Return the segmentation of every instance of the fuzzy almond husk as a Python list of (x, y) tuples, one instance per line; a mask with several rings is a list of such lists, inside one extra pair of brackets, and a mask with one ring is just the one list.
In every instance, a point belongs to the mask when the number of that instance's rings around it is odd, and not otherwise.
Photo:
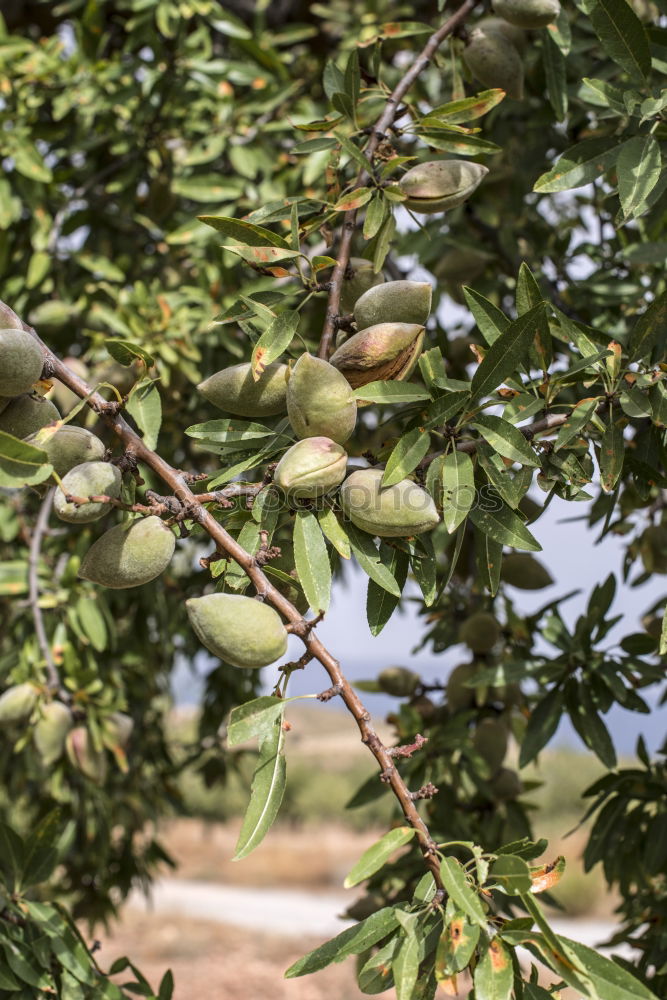
[(44, 360), (41, 349), (35, 339), (23, 329), (0, 329), (0, 396), (15, 396), (29, 392), (34, 383), (38, 381), (42, 372)]
[(340, 492), (341, 505), (345, 514), (355, 526), (372, 535), (383, 537), (409, 537), (431, 530), (438, 524), (440, 519), (430, 494), (416, 483), (406, 479), (392, 486), (381, 488), (381, 482), (384, 470), (379, 467), (354, 471), (344, 482)]
[(59, 420), (61, 416), (55, 405), (47, 399), (29, 394), (22, 394), (9, 402), (0, 414), (0, 430), (19, 438), (23, 439), (36, 432), (51, 422)]
[(544, 27), (554, 22), (557, 18), (561, 9), (559, 0), (494, 0), (493, 6), (496, 14), (511, 24), (524, 29), (536, 29)]
[(64, 752), (66, 737), (73, 725), (73, 718), (70, 709), (60, 701), (54, 700), (43, 707), (41, 716), (35, 725), (33, 732), (35, 748), (43, 764), (47, 766), (58, 761)]
[(381, 284), (386, 280), (382, 271), (375, 273), (372, 262), (363, 258), (351, 257), (348, 264), (341, 288), (340, 309), (341, 314), (351, 313), (358, 299), (370, 288)]
[(372, 288), (359, 298), (354, 309), (354, 317), (358, 329), (362, 330), (380, 323), (390, 322), (418, 324), (424, 326), (431, 310), (432, 288), (430, 283), (407, 280), (399, 280), (385, 283)]
[(196, 635), (208, 650), (230, 665), (243, 668), (258, 668), (269, 665), (284, 655), (287, 649), (288, 634), (278, 613), (268, 605), (252, 598), (241, 595), (217, 593), (187, 600), (186, 605), (188, 615)]
[(345, 476), (348, 455), (342, 446), (328, 438), (320, 436), (302, 439), (286, 451), (276, 468), (274, 474), (274, 483), (291, 498), (310, 499), (322, 496), (339, 486)]
[(111, 589), (124, 589), (148, 583), (161, 574), (170, 562), (175, 548), (175, 535), (156, 515), (136, 520), (124, 522), (113, 527), (106, 532), (92, 545), (83, 558), (79, 572), (81, 578)]
[(82, 497), (105, 495), (115, 498), (120, 496), (122, 481), (121, 474), (117, 467), (107, 462), (98, 461), (83, 463), (74, 467), (62, 479), (62, 487), (57, 488), (54, 497), (54, 511), (61, 520), (70, 523), (90, 523), (102, 517), (111, 510), (110, 506), (102, 502), (92, 502), (79, 505), (66, 501), (66, 495)]
[(340, 346), (331, 357), (330, 363), (342, 373), (354, 389), (377, 380), (406, 380), (414, 369), (421, 351), (424, 337), (424, 327), (416, 324), (394, 323), (381, 323), (360, 331)]
[(328, 362), (305, 353), (297, 361), (290, 376), (287, 388), (287, 409), (290, 422), (295, 434), (300, 438), (324, 436), (340, 444), (348, 440), (355, 428), (357, 416), (357, 403), (345, 376)]
[(85, 777), (97, 784), (103, 784), (107, 773), (107, 763), (105, 754), (94, 747), (88, 731), (84, 726), (76, 726), (67, 734), (65, 745), (66, 752), (71, 764)]
[(228, 367), (214, 374), (199, 384), (197, 388), (207, 400), (220, 409), (230, 414), (252, 418), (266, 417), (284, 413), (286, 409), (286, 401), (288, 370), (286, 365), (278, 362), (267, 365), (257, 381), (253, 377), (251, 364), (247, 362)]
[(471, 73), (485, 86), (504, 90), (508, 97), (519, 100), (523, 98), (524, 70), (522, 61), (514, 45), (499, 33), (474, 29), (471, 34), (469, 42), (463, 53), (463, 59)]
[(83, 428), (67, 424), (60, 426), (46, 426), (27, 438), (27, 442), (45, 451), (56, 473), (62, 478), (74, 467), (86, 462), (101, 460), (106, 450), (104, 443), (95, 435)]
[(455, 208), (467, 200), (488, 173), (488, 168), (473, 161), (453, 159), (427, 161), (416, 165), (407, 171), (399, 181), (399, 186), (407, 198), (403, 204), (409, 209), (422, 214), (432, 214)]

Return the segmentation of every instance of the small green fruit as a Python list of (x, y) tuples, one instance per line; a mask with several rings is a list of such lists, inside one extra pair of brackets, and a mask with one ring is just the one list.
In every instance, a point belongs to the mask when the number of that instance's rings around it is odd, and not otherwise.
[(557, 18), (561, 9), (559, 0), (494, 0), (493, 6), (496, 14), (511, 24), (524, 29), (536, 29), (544, 27), (554, 22)]
[(356, 527), (373, 535), (384, 537), (408, 537), (432, 530), (438, 523), (440, 519), (431, 496), (417, 484), (406, 479), (392, 486), (381, 488), (384, 469), (372, 468), (354, 471), (344, 482), (340, 492), (340, 500), (343, 511)]
[(447, 704), (453, 712), (465, 710), (473, 707), (476, 701), (475, 688), (467, 686), (467, 683), (473, 679), (477, 669), (475, 663), (462, 663), (454, 668), (448, 678), (446, 692)]
[(0, 697), (0, 722), (18, 722), (25, 721), (31, 714), (36, 705), (39, 693), (38, 689), (32, 683), (23, 683), (9, 687)]
[(52, 764), (59, 760), (64, 751), (66, 738), (73, 724), (73, 719), (71, 711), (65, 704), (57, 700), (48, 703), (43, 707), (41, 716), (35, 725), (33, 735), (36, 750), (43, 764), (47, 766)]
[(410, 702), (410, 707), (418, 713), (424, 722), (431, 722), (438, 711), (437, 707), (431, 699), (425, 695), (421, 695)]
[(424, 336), (424, 327), (416, 324), (392, 323), (382, 323), (367, 328), (354, 335), (337, 349), (330, 360), (331, 364), (341, 372), (352, 387), (356, 388), (377, 380), (406, 380), (413, 371), (421, 352)]
[(523, 98), (523, 87), (524, 73), (522, 61), (514, 45), (497, 32), (476, 29), (471, 33), (469, 42), (464, 51), (463, 58), (471, 73), (483, 84), (488, 87), (501, 88), (511, 98), (519, 100)]
[(56, 407), (47, 399), (29, 394), (24, 394), (14, 399), (10, 400), (0, 415), (0, 430), (21, 439), (25, 438), (50, 423), (60, 419), (60, 414)]
[(106, 757), (103, 751), (98, 751), (93, 745), (89, 734), (85, 726), (76, 726), (67, 735), (65, 745), (66, 752), (71, 764), (85, 777), (98, 784), (102, 784), (106, 778), (107, 770), (107, 764)]
[(28, 443), (44, 450), (55, 471), (61, 478), (76, 466), (88, 462), (102, 460), (106, 449), (103, 442), (88, 430), (72, 425), (61, 425), (63, 426), (44, 427), (27, 438)]
[(405, 280), (399, 280), (385, 283), (371, 288), (358, 299), (354, 308), (354, 318), (359, 331), (378, 324), (390, 322), (424, 325), (430, 314), (432, 294), (431, 283)]
[(344, 443), (354, 431), (357, 415), (357, 403), (350, 386), (343, 374), (326, 361), (305, 353), (297, 361), (290, 376), (287, 388), (287, 411), (292, 428), (298, 437), (303, 439), (318, 436), (326, 437), (340, 444)]
[(310, 437), (303, 439), (288, 449), (276, 467), (274, 474), (274, 481), (290, 498), (301, 499), (311, 499), (322, 496), (339, 486), (345, 476), (347, 461), (347, 454), (342, 446), (326, 437)]
[(124, 750), (127, 747), (134, 728), (134, 722), (132, 718), (124, 713), (118, 712), (114, 712), (104, 720), (103, 729), (103, 740), (106, 746), (110, 749), (119, 747)]
[(479, 21), (477, 27), (486, 33), (491, 32), (500, 34), (513, 44), (520, 54), (524, 52), (528, 43), (528, 37), (524, 30), (510, 23), (506, 20), (500, 17), (489, 16)]
[(29, 392), (33, 385), (40, 378), (44, 363), (42, 352), (35, 338), (25, 331), (16, 329), (0, 329), (0, 396), (15, 396)]
[(500, 638), (501, 634), (500, 626), (493, 615), (487, 612), (476, 612), (462, 623), (459, 632), (459, 641), (465, 643), (474, 653), (483, 654), (490, 652)]
[(288, 634), (278, 614), (273, 608), (254, 599), (242, 595), (217, 593), (187, 600), (186, 607), (193, 628), (197, 636), (210, 652), (232, 666), (247, 668), (258, 668), (271, 664), (284, 655), (287, 649)]
[(523, 785), (517, 771), (505, 767), (501, 767), (491, 781), (491, 787), (494, 798), (498, 801), (507, 801), (516, 799), (523, 792)]
[(175, 535), (156, 515), (132, 521), (126, 521), (109, 529), (92, 545), (83, 558), (79, 572), (81, 578), (111, 589), (124, 589), (141, 585), (150, 582), (162, 573), (172, 558), (175, 546)]
[(66, 495), (82, 497), (105, 495), (115, 498), (119, 498), (122, 482), (122, 477), (117, 467), (106, 462), (98, 461), (83, 463), (74, 467), (62, 479), (62, 487), (57, 487), (54, 498), (54, 511), (61, 520), (71, 523), (85, 523), (92, 522), (104, 516), (110, 509), (109, 505), (101, 502), (78, 505), (65, 500)]
[(501, 766), (508, 749), (508, 731), (504, 722), (499, 719), (483, 718), (477, 727), (473, 740), (473, 744), (476, 751), (485, 761), (489, 767), (491, 774), (495, 774)]
[(531, 555), (527, 553), (514, 552), (503, 557), (501, 576), (505, 582), (522, 590), (538, 590), (549, 586), (555, 582), (544, 565)]
[(663, 574), (667, 573), (667, 525), (651, 525), (645, 529), (640, 538), (639, 549), (644, 568), (647, 573), (654, 573)]
[(457, 284), (469, 285), (483, 274), (489, 262), (493, 260), (492, 255), (472, 250), (468, 248), (456, 248), (448, 250), (434, 267), (434, 272), (439, 279), (446, 281), (451, 281)]
[[(342, 284), (340, 303), (340, 312), (344, 314), (351, 313), (358, 298), (370, 288), (382, 284), (385, 280), (383, 272), (375, 273), (371, 261), (361, 258), (352, 257), (349, 261), (347, 271)], [(346, 277), (349, 272), (350, 277)]]
[(198, 389), (207, 400), (220, 409), (234, 415), (254, 418), (271, 416), (284, 413), (286, 408), (288, 369), (286, 365), (281, 363), (268, 364), (257, 381), (253, 379), (251, 363), (242, 363), (227, 368), (214, 374), (198, 385)]
[(407, 171), (399, 181), (399, 186), (407, 198), (403, 203), (407, 208), (422, 214), (432, 214), (455, 208), (467, 200), (479, 185), (488, 172), (488, 168), (473, 161), (449, 159), (429, 161), (418, 164)]
[(381, 691), (387, 694), (398, 697), (411, 697), (421, 682), (420, 676), (408, 669), (400, 666), (396, 666), (386, 668), (380, 672), (377, 679), (378, 685)]

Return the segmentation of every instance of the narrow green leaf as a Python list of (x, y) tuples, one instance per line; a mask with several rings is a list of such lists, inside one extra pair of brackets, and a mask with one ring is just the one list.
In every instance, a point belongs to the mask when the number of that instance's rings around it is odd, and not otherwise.
[(162, 421), (162, 407), (160, 395), (156, 385), (153, 381), (143, 381), (135, 385), (127, 401), (125, 408), (136, 423), (148, 448), (155, 449)]
[(516, 855), (503, 854), (492, 865), (489, 878), (491, 882), (498, 885), (504, 893), (511, 896), (531, 891), (532, 885), (530, 870), (526, 861)]
[(514, 980), (514, 972), (510, 954), (507, 948), (499, 938), (495, 937), (489, 944), (475, 970), (473, 979), (474, 983), (476, 1000), (507, 1000), (511, 997)]
[(423, 428), (417, 427), (402, 436), (388, 457), (382, 480), (381, 487), (388, 487), (396, 484), (407, 477), (418, 465), (428, 452), (430, 447), (430, 436)]
[(371, 536), (355, 527), (352, 523), (347, 523), (346, 527), (353, 554), (362, 569), (371, 579), (397, 597), (401, 597), (401, 590), (397, 582), (389, 570), (382, 562), (378, 551)]
[(409, 382), (387, 381), (374, 381), (354, 390), (355, 397), (361, 402), (389, 404), (396, 403), (411, 403), (430, 399), (430, 393), (421, 386)]
[(473, 398), (479, 398), (494, 390), (510, 375), (514, 373), (535, 337), (542, 329), (546, 320), (544, 307), (541, 303), (513, 321), (501, 335), (490, 347), (472, 379), (471, 391)]
[[(567, 150), (550, 170), (539, 177), (534, 186), (533, 190), (539, 193), (552, 193), (579, 187), (594, 181), (614, 164), (619, 147), (616, 138), (605, 138), (586, 139)], [(626, 0), (620, 0), (623, 4)]]
[(351, 555), (351, 546), (347, 532), (332, 509), (327, 507), (317, 513), (318, 519), (321, 530), (339, 554), (346, 559), (350, 559)]
[(519, 269), (515, 297), (515, 301), (517, 313), (520, 317), (534, 307), (539, 305), (542, 300), (542, 295), (536, 279), (526, 262), (522, 261)]
[(651, 57), (647, 35), (643, 25), (630, 5), (623, 0), (580, 0), (580, 6), (589, 17), (595, 31), (607, 55), (635, 79), (645, 80), (651, 73)]
[(542, 547), (533, 536), (517, 513), (516, 513), (498, 497), (491, 496), (486, 498), (477, 506), (473, 506), (469, 515), (471, 520), (476, 527), (497, 542), (517, 549), (529, 551), (541, 551)]
[(430, 607), (435, 601), (437, 594), (437, 562), (432, 539), (426, 534), (407, 542), (410, 553), (410, 565), (416, 581), (420, 587), (426, 608)]
[(474, 469), (472, 461), (468, 454), (456, 450), (444, 456), (442, 463), (442, 495), (443, 521), (448, 531), (451, 535), (466, 518), (476, 498), (476, 491), (474, 479)]
[(283, 719), (281, 714), (273, 721), (271, 731), (260, 743), (259, 757), (253, 777), (251, 789), (251, 798), (243, 820), (235, 850), (233, 861), (240, 860), (252, 852), (261, 842), (272, 825), (278, 813), (284, 792), (286, 779), (286, 764), (283, 751), (284, 739)]
[(345, 888), (351, 888), (368, 878), (381, 868), (398, 849), (406, 844), (414, 837), (416, 832), (414, 828), (403, 826), (392, 829), (384, 834), (381, 838), (365, 851), (346, 877), (343, 884)]
[(623, 430), (611, 416), (601, 439), (599, 456), (601, 485), (603, 490), (608, 494), (613, 491), (622, 471), (625, 452)]
[(667, 605), (663, 616), (661, 631), (659, 652), (662, 657), (667, 651)]
[[(384, 587), (380, 587), (374, 580), (369, 579), (367, 593), (366, 610), (368, 622), (372, 636), (376, 636), (380, 633), (391, 617), (399, 602), (399, 598), (387, 591)], [(406, 582), (409, 563), (409, 556), (401, 550), (389, 546), (381, 542), (379, 552), (381, 560), (388, 569), (402, 590)]]
[(597, 709), (592, 699), (588, 685), (584, 683), (574, 682), (568, 685), (566, 692), (566, 705), (570, 718), (575, 729), (583, 741), (608, 769), (616, 768), (617, 760), (615, 749), (608, 730)]
[(379, 231), (385, 219), (388, 210), (387, 203), (380, 193), (374, 195), (369, 204), (365, 214), (363, 226), (363, 233), (364, 239), (369, 240), (373, 239)]
[(543, 43), (542, 48), (547, 89), (549, 100), (555, 116), (558, 121), (562, 121), (567, 116), (568, 104), (566, 69), (566, 60), (561, 50), (551, 36), (549, 28), (542, 30)]
[(309, 511), (298, 511), (294, 525), (293, 541), (295, 562), (298, 576), (308, 603), (315, 614), (328, 611), (331, 593), (331, 570), (327, 548), (316, 516)]
[(8, 824), (0, 823), (0, 868), (10, 889), (17, 892), (20, 887), (25, 861), (24, 843), (15, 831)]
[(393, 214), (388, 214), (381, 227), (376, 238), (375, 243), (373, 259), (373, 265), (375, 273), (378, 273), (382, 268), (391, 246), (396, 226), (395, 220)]
[(543, 749), (557, 730), (560, 721), (562, 717), (564, 697), (561, 689), (553, 687), (532, 710), (520, 750), (519, 766), (524, 767)]
[(332, 207), (334, 211), (338, 211), (345, 212), (357, 209), (368, 203), (373, 195), (373, 190), (366, 187), (355, 188), (341, 196)]
[(0, 430), (0, 488), (16, 488), (25, 485), (35, 485), (44, 481), (52, 474), (53, 468), (48, 462), (48, 455), (42, 450)]
[(599, 397), (582, 399), (574, 406), (567, 420), (560, 428), (557, 435), (554, 448), (556, 451), (565, 446), (575, 437), (580, 435), (592, 417), (600, 401)]
[(244, 246), (224, 245), (222, 249), (239, 256), (244, 260), (250, 263), (262, 266), (269, 267), (286, 260), (290, 260), (297, 257), (304, 256), (300, 252), (276, 246)]
[(204, 215), (198, 217), (199, 221), (236, 240), (241, 244), (259, 247), (269, 245), (289, 249), (287, 241), (281, 236), (263, 227), (245, 221), (223, 216), (212, 216)]
[(392, 970), (396, 993), (396, 1000), (412, 1000), (415, 986), (418, 978), (420, 959), (420, 942), (417, 934), (418, 914), (403, 914), (399, 912), (399, 919), (402, 925), (402, 939), (397, 952), (392, 962)]
[(479, 93), (474, 96), (453, 101), (430, 110), (429, 115), (449, 124), (459, 124), (474, 120), (486, 114), (501, 102), (507, 95), (503, 89), (490, 89)]
[(457, 911), (446, 924), (439, 940), (435, 958), (435, 973), (438, 980), (446, 979), (467, 968), (479, 940), (480, 934), (480, 928), (478, 924), (471, 924), (463, 911)]
[(635, 323), (629, 337), (628, 352), (630, 361), (635, 361), (639, 359), (650, 359), (654, 352), (662, 356), (667, 346), (667, 292), (662, 292), (650, 305)]
[(227, 730), (227, 740), (230, 747), (237, 746), (253, 738), (265, 739), (271, 732), (274, 722), (282, 713), (286, 704), (299, 698), (313, 696), (305, 695), (284, 699), (271, 696), (262, 696), (245, 703), (232, 709)]
[(519, 429), (501, 417), (489, 414), (480, 414), (472, 425), (498, 454), (524, 466), (539, 467), (540, 463), (535, 452)]
[(253, 378), (257, 381), (267, 366), (276, 360), (286, 349), (293, 339), (299, 324), (300, 314), (295, 311), (286, 311), (276, 315), (254, 346), (251, 359)]
[(317, 972), (331, 964), (340, 962), (350, 955), (363, 953), (384, 938), (399, 926), (394, 907), (384, 907), (365, 919), (344, 931), (295, 962), (285, 973), (285, 978), (294, 978)]
[(476, 891), (469, 882), (462, 866), (458, 860), (446, 856), (442, 861), (441, 872), (443, 883), (448, 894), (456, 906), (474, 923), (485, 929), (487, 920), (482, 904)]
[(511, 322), (501, 310), (481, 294), (468, 286), (463, 286), (463, 292), (468, 306), (486, 343), (490, 346), (505, 333)]
[(463, 390), (446, 392), (431, 402), (427, 408), (423, 425), (424, 429), (427, 430), (443, 425), (450, 419), (461, 411), (465, 406), (468, 399), (468, 392)]
[(583, 944), (559, 935), (558, 940), (569, 949), (593, 981), (599, 996), (605, 1000), (658, 1000), (655, 994), (623, 967), (616, 962), (609, 959)]
[(499, 587), (503, 556), (501, 544), (493, 540), (489, 535), (478, 532), (475, 537), (475, 550), (478, 574), (478, 579), (483, 587), (494, 597)]
[(619, 197), (623, 214), (626, 221), (634, 218), (646, 209), (646, 200), (660, 178), (662, 166), (660, 145), (651, 133), (632, 137), (621, 146), (616, 164)]

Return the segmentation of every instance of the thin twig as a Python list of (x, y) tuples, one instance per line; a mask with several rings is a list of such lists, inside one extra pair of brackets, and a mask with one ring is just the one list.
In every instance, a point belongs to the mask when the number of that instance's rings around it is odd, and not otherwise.
[[(397, 116), (403, 98), (418, 77), (434, 56), (442, 42), (460, 26), (476, 5), (477, 0), (465, 0), (461, 7), (431, 36), (420, 54), (411, 65), (388, 98), (383, 112), (373, 127), (369, 140), (363, 151), (366, 158), (371, 161), (378, 147)], [(336, 322), (339, 312), (343, 278), (349, 263), (352, 240), (356, 224), (357, 210), (353, 209), (344, 214), (337, 261), (332, 273), (326, 315), (318, 351), (319, 358), (328, 359), (336, 332)], [(364, 186), (370, 176), (367, 170), (361, 169), (351, 190)]]
[(49, 687), (56, 691), (60, 686), (60, 677), (52, 656), (51, 648), (45, 630), (42, 611), (39, 605), (39, 587), (38, 574), (42, 540), (46, 531), (54, 499), (55, 488), (50, 488), (46, 494), (41, 504), (30, 542), (28, 563), (29, 599), (37, 640), (45, 661)]

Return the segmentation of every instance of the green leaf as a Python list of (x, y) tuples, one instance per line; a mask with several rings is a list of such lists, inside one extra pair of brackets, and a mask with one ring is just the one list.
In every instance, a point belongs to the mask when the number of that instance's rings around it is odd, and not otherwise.
[(515, 301), (517, 313), (520, 317), (534, 307), (539, 305), (542, 300), (542, 295), (536, 279), (526, 262), (522, 261), (519, 269), (515, 297)]
[(366, 211), (363, 226), (363, 233), (364, 239), (369, 240), (373, 239), (379, 231), (385, 219), (388, 209), (387, 203), (381, 194), (375, 194), (371, 200)]
[(625, 451), (623, 431), (619, 424), (610, 418), (601, 439), (599, 456), (601, 484), (603, 490), (608, 494), (613, 491), (622, 471)]
[(135, 385), (125, 406), (126, 410), (135, 421), (142, 434), (146, 446), (152, 450), (156, 447), (162, 420), (162, 408), (160, 395), (155, 383), (151, 381), (143, 381)]
[(654, 993), (618, 963), (607, 958), (583, 944), (560, 935), (558, 940), (566, 945), (589, 975), (596, 987), (599, 995), (604, 1000), (659, 1000)]
[(556, 438), (554, 450), (558, 451), (560, 448), (564, 447), (575, 437), (580, 435), (591, 419), (600, 401), (600, 397), (594, 397), (581, 400), (574, 406), (566, 422), (560, 427)]
[(300, 582), (309, 605), (315, 614), (328, 611), (331, 595), (331, 570), (327, 548), (316, 516), (308, 511), (298, 511), (294, 525), (293, 540), (295, 563)]
[(414, 837), (416, 832), (414, 828), (403, 826), (392, 829), (384, 834), (380, 839), (365, 851), (346, 877), (343, 884), (345, 888), (351, 888), (368, 878), (380, 869), (398, 849), (406, 844)]
[(531, 891), (532, 884), (530, 870), (528, 864), (521, 858), (511, 854), (503, 854), (492, 865), (489, 878), (495, 884), (507, 895), (516, 895)]
[(616, 753), (609, 732), (594, 703), (587, 683), (572, 682), (568, 684), (566, 691), (566, 704), (570, 718), (575, 729), (585, 744), (595, 753), (605, 766), (611, 769), (615, 768), (617, 763)]
[(483, 360), (476, 370), (472, 380), (471, 391), (473, 398), (479, 398), (494, 390), (510, 375), (514, 373), (535, 337), (541, 330), (545, 322), (545, 306), (541, 303), (512, 322), (503, 333), (489, 348)]
[(497, 496), (490, 495), (484, 498), (478, 506), (473, 506), (469, 515), (470, 519), (476, 527), (497, 542), (517, 549), (529, 551), (541, 551), (542, 547), (527, 528), (519, 515), (515, 512)]
[(635, 323), (629, 337), (628, 348), (629, 360), (650, 359), (655, 349), (661, 356), (664, 352), (667, 341), (667, 292), (662, 292), (650, 305)]
[(419, 917), (417, 913), (405, 914), (398, 910), (397, 915), (402, 926), (402, 933), (399, 947), (392, 961), (392, 970), (396, 993), (396, 1000), (412, 1000), (415, 986), (418, 978), (420, 961), (420, 943), (417, 931), (417, 926)]
[(303, 256), (300, 252), (275, 246), (258, 246), (257, 247), (224, 245), (222, 249), (237, 255), (247, 262), (261, 266), (268, 267), (283, 261)]
[(174, 985), (174, 979), (171, 970), (167, 970), (161, 980), (158, 992), (157, 1000), (172, 1000)]
[(343, 960), (350, 955), (363, 953), (396, 929), (399, 924), (394, 907), (384, 907), (362, 921), (347, 929), (295, 962), (285, 973), (285, 978), (294, 978), (319, 971), (329, 965)]
[(474, 923), (485, 929), (487, 920), (482, 904), (476, 891), (469, 882), (460, 862), (454, 858), (446, 857), (442, 860), (441, 875), (445, 889), (455, 905)]
[(630, 5), (623, 0), (580, 0), (580, 6), (588, 15), (602, 46), (609, 57), (634, 78), (644, 80), (651, 75), (651, 57), (647, 35), (643, 25)]
[(445, 423), (464, 408), (468, 399), (468, 391), (455, 391), (447, 392), (432, 401), (427, 408), (424, 421), (422, 426), (427, 430), (437, 427)]
[(535, 453), (520, 430), (501, 417), (489, 414), (480, 414), (472, 425), (498, 454), (524, 466), (539, 467), (540, 462)]
[(51, 169), (46, 165), (42, 157), (36, 148), (32, 145), (26, 144), (12, 148), (10, 155), (12, 156), (16, 169), (22, 174), (30, 180), (48, 184), (52, 181), (53, 177)]
[(390, 213), (386, 218), (381, 227), (375, 240), (373, 260), (373, 265), (375, 273), (379, 273), (383, 266), (386, 258), (391, 246), (396, 226), (394, 216)]
[(212, 216), (204, 215), (198, 217), (199, 221), (232, 238), (244, 245), (255, 246), (259, 247), (269, 245), (289, 249), (287, 241), (281, 236), (263, 227), (245, 221), (223, 216)]
[(388, 458), (382, 480), (382, 487), (389, 487), (396, 484), (407, 477), (418, 465), (428, 452), (430, 447), (430, 435), (420, 427), (416, 427), (401, 437)]
[(347, 523), (346, 527), (353, 554), (364, 572), (381, 587), (397, 597), (401, 597), (401, 588), (387, 567), (383, 564), (378, 551), (370, 535), (356, 528), (352, 523)]
[[(389, 592), (369, 578), (367, 593), (366, 612), (371, 634), (376, 637), (382, 630), (391, 617), (399, 602), (399, 598)], [(382, 561), (402, 590), (406, 582), (409, 563), (409, 557), (405, 552), (381, 542), (379, 552)]]
[(332, 509), (327, 507), (317, 513), (318, 519), (320, 527), (324, 535), (328, 539), (339, 554), (346, 559), (350, 559), (351, 555), (351, 547), (349, 537), (345, 529)]
[(478, 924), (471, 924), (463, 911), (457, 911), (445, 925), (438, 944), (435, 959), (435, 974), (438, 981), (446, 979), (467, 968), (479, 940), (480, 934), (480, 928)]
[(142, 361), (147, 367), (152, 367), (155, 363), (153, 356), (142, 347), (130, 341), (119, 339), (107, 339), (103, 344), (112, 358), (125, 367), (129, 367), (138, 359)]
[(270, 732), (260, 742), (259, 757), (253, 777), (251, 789), (251, 798), (243, 820), (235, 850), (233, 861), (240, 860), (252, 852), (261, 842), (272, 825), (278, 813), (283, 797), (286, 780), (286, 764), (283, 751), (284, 741), (283, 717), (281, 713), (273, 722)]
[(463, 293), (468, 307), (472, 313), (480, 332), (489, 346), (505, 333), (510, 324), (508, 317), (494, 304), (474, 289), (463, 285)]
[(646, 208), (646, 200), (660, 178), (662, 165), (660, 145), (652, 134), (644, 134), (630, 139), (621, 146), (616, 164), (619, 197), (623, 214), (626, 221), (632, 219), (641, 214)]
[(474, 479), (474, 469), (472, 461), (468, 454), (456, 450), (444, 456), (442, 463), (442, 495), (443, 521), (447, 530), (451, 535), (466, 518), (476, 498), (476, 491)]
[(44, 451), (0, 430), (0, 488), (15, 488), (27, 485), (34, 485), (44, 481), (52, 474), (53, 468), (48, 462), (48, 456)]
[[(541, 194), (552, 193), (579, 187), (592, 182), (600, 176), (614, 164), (619, 147), (616, 138), (603, 138), (587, 139), (573, 146), (562, 155), (552, 169), (539, 177), (534, 186), (533, 190)], [(618, 1), (625, 4), (625, 0)]]
[(549, 100), (555, 116), (558, 121), (562, 121), (567, 116), (568, 102), (566, 68), (566, 60), (561, 50), (552, 38), (549, 28), (542, 30), (542, 48), (547, 89)]
[(494, 597), (499, 587), (503, 556), (501, 544), (491, 539), (489, 535), (478, 532), (475, 537), (475, 551), (478, 574), (478, 579), (486, 590)]
[(251, 359), (253, 378), (257, 381), (267, 366), (276, 360), (286, 349), (293, 339), (299, 324), (300, 314), (295, 311), (286, 311), (275, 316), (254, 346)]
[(358, 209), (370, 201), (373, 194), (373, 190), (365, 186), (360, 188), (355, 188), (341, 196), (332, 207), (334, 211), (338, 211), (345, 212)]
[(561, 689), (553, 687), (532, 710), (521, 746), (519, 761), (519, 766), (524, 767), (543, 749), (557, 730), (560, 721), (562, 717), (564, 697)]
[(5, 823), (0, 823), (0, 868), (10, 889), (18, 892), (25, 863), (24, 843), (15, 831)]
[(223, 445), (245, 442), (251, 447), (253, 442), (263, 438), (275, 436), (276, 431), (261, 424), (248, 422), (233, 418), (211, 420), (204, 423), (192, 425), (184, 430), (189, 437)]
[(474, 983), (476, 1000), (507, 1000), (511, 997), (514, 980), (514, 972), (510, 954), (507, 948), (499, 938), (495, 937), (489, 944), (475, 970), (473, 979)]
[(285, 699), (272, 696), (262, 696), (245, 703), (232, 709), (227, 730), (227, 740), (230, 747), (237, 746), (253, 738), (265, 739), (272, 731), (273, 724), (282, 713), (286, 704), (299, 698), (312, 697), (308, 694)]
[(82, 596), (76, 603), (76, 614), (83, 631), (93, 647), (98, 652), (103, 652), (107, 646), (108, 636), (106, 620), (100, 609), (99, 603), (94, 597)]
[(474, 96), (453, 101), (435, 108), (429, 112), (429, 117), (434, 117), (445, 123), (454, 124), (459, 124), (474, 120), (486, 114), (500, 103), (507, 96), (503, 89), (489, 89), (481, 92)]
[(435, 601), (437, 594), (437, 561), (432, 540), (428, 535), (423, 535), (414, 540), (409, 540), (407, 544), (410, 551), (410, 564), (416, 581), (420, 588), (426, 607), (430, 607)]
[(387, 381), (374, 381), (354, 390), (354, 394), (358, 401), (362, 402), (387, 404), (398, 403), (410, 403), (431, 399), (429, 392), (422, 387), (409, 382)]
[(15, 560), (13, 561), (0, 562), (0, 597), (15, 597), (27, 593), (29, 588), (28, 581), (28, 565), (27, 561)]

